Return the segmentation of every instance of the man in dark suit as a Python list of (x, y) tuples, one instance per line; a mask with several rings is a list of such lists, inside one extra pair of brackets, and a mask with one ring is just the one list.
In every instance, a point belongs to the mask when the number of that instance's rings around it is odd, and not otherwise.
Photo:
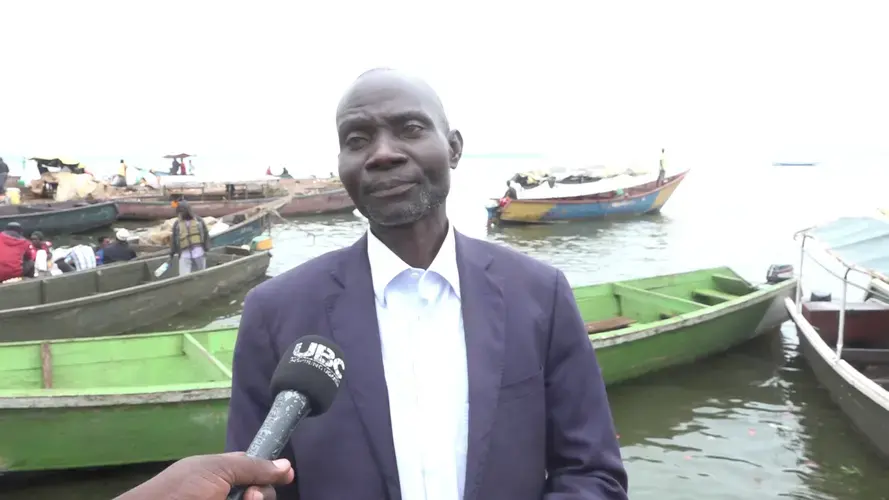
[(344, 186), (370, 226), (369, 232), (350, 247), (327, 253), (258, 286), (246, 298), (233, 363), (233, 382), (226, 449), (233, 451), (246, 450), (274, 400), (268, 385), (276, 364), (290, 344), (303, 335), (316, 334), (331, 338), (342, 348), (349, 367), (342, 387), (327, 414), (302, 422), (282, 455), (294, 464), (296, 480), (276, 493), (280, 499), (329, 500), (626, 500), (627, 483), (601, 373), (568, 282), (561, 271), (508, 248), (463, 236), (448, 221), (445, 208), (452, 170), (458, 166), (464, 144), (459, 131), (451, 129), (438, 96), (426, 83), (393, 70), (379, 69), (362, 74), (340, 101), (336, 117), (340, 148), (338, 169)]

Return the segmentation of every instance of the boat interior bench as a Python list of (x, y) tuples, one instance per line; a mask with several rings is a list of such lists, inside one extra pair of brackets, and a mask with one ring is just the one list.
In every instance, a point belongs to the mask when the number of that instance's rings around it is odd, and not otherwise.
[(585, 323), (586, 329), (588, 334), (599, 333), (621, 329), (631, 325), (636, 322), (635, 320), (620, 316), (609, 318), (602, 320), (589, 322)]
[[(881, 302), (861, 302), (857, 303), (847, 303), (844, 322), (844, 350), (857, 347), (878, 348), (884, 349), (889, 348), (889, 305)], [(838, 335), (839, 317), (842, 306), (841, 302), (807, 301), (802, 304), (802, 314), (829, 346), (836, 346)]]

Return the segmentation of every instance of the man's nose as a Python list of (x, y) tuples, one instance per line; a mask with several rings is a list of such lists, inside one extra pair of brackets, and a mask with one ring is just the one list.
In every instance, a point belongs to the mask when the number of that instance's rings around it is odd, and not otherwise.
[(404, 164), (407, 160), (407, 156), (398, 148), (392, 136), (388, 134), (380, 134), (375, 142), (372, 152), (365, 164), (365, 168), (390, 168)]

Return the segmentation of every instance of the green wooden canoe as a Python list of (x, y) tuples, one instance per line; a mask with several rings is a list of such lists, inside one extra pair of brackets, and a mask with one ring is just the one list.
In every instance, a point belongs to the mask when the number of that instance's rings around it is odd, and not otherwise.
[[(237, 332), (233, 329), (0, 344), (0, 463), (0, 471), (31, 471), (165, 461), (196, 454), (217, 452), (223, 449), (233, 350)], [(575, 288), (578, 304), (591, 335), (606, 382), (612, 384), (718, 353), (777, 326), (787, 318), (781, 301), (794, 289), (795, 279), (756, 288), (725, 267), (687, 273)], [(117, 385), (109, 386), (109, 373)]]

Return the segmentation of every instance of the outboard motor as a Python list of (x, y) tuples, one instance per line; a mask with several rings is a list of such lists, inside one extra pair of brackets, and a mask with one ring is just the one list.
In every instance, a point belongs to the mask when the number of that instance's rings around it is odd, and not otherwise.
[(793, 277), (793, 266), (788, 264), (783, 265), (771, 265), (767, 271), (766, 280), (768, 284), (773, 284), (788, 280)]
[(829, 292), (816, 291), (812, 291), (810, 295), (810, 302), (832, 302), (832, 297)]

